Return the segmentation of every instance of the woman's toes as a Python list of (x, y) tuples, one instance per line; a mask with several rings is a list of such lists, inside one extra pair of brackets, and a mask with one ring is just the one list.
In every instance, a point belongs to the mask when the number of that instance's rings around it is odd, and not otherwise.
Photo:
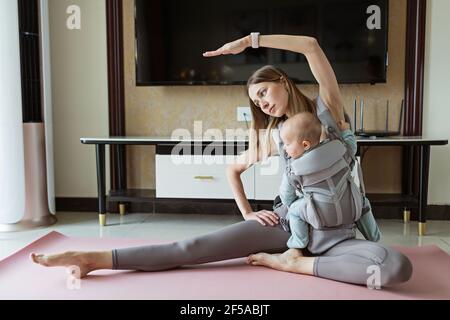
[(258, 262), (258, 263), (262, 262), (267, 259), (266, 258), (267, 254), (263, 253), (258, 253), (260, 254), (255, 254), (251, 256), (251, 261), (254, 262)]
[(254, 265), (258, 265), (258, 261), (255, 259), (255, 255), (251, 255), (247, 257), (247, 264), (254, 266)]
[(37, 259), (37, 255), (34, 253), (33, 252), (30, 256), (31, 259), (34, 263), (38, 263)]
[(45, 255), (38, 255), (33, 253), (31, 256), (32, 259), (34, 263), (39, 264), (44, 266), (48, 266), (47, 259)]
[(253, 254), (253, 255), (248, 256), (247, 261), (248, 264), (253, 265), (258, 265), (259, 263), (259, 256), (257, 254)]

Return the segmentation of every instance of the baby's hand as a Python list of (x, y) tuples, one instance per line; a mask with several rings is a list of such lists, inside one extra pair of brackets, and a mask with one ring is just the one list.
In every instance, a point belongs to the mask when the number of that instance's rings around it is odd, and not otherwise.
[(346, 122), (344, 121), (346, 120), (342, 120), (337, 123), (339, 128), (340, 128), (341, 132), (342, 131), (350, 130), (350, 124)]

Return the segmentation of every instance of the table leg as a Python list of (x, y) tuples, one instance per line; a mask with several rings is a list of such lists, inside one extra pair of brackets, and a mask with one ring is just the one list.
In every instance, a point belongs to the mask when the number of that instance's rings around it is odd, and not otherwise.
[(105, 183), (106, 185), (105, 178), (105, 145), (97, 144), (96, 147), (96, 151), (97, 173), (98, 195), (99, 207), (99, 222), (100, 226), (106, 226), (106, 198)]
[(419, 236), (424, 236), (426, 233), (426, 213), (428, 193), (429, 166), (430, 158), (430, 145), (421, 145), (420, 150), (420, 170), (419, 193)]
[[(118, 175), (118, 186), (119, 190), (123, 190), (124, 188), (124, 181), (122, 163), (123, 149), (123, 145), (117, 145), (115, 146), (116, 154)], [(121, 216), (125, 215), (126, 213), (126, 204), (124, 203), (119, 203), (119, 212)]]
[(404, 222), (405, 223), (409, 223), (411, 218), (411, 210), (405, 207), (403, 212)]
[(413, 187), (414, 167), (414, 153), (415, 147), (413, 146), (409, 146), (408, 149), (408, 162), (407, 171), (408, 169), (407, 178), (407, 194), (411, 196), (412, 194), (413, 196)]
[[(414, 151), (414, 146), (410, 145), (411, 146), (404, 146), (403, 151), (403, 156), (404, 158), (403, 163), (406, 164), (403, 168), (403, 194), (410, 196), (414, 195), (413, 194), (413, 182), (412, 178), (414, 175), (413, 171)], [(411, 208), (404, 207), (403, 215), (405, 223), (409, 223), (411, 215)]]

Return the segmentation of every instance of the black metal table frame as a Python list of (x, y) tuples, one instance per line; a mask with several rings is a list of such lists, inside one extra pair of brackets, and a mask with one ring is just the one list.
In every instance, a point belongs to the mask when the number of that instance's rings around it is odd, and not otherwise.
[[(412, 196), (414, 195), (413, 188), (413, 184), (414, 172), (413, 168), (414, 164), (414, 156), (415, 148), (419, 147), (419, 182), (417, 200), (418, 198), (418, 234), (423, 237), (426, 233), (426, 214), (428, 195), (429, 168), (430, 158), (430, 152), (431, 144), (425, 144), (413, 143), (415, 144), (402, 145), (404, 148), (404, 157), (406, 154), (406, 159), (403, 160), (402, 189), (402, 194)], [(399, 146), (399, 145), (390, 143), (384, 144), (380, 143), (375, 145), (371, 144), (365, 144), (364, 142), (358, 145), (358, 155), (360, 152), (361, 147), (386, 146)], [(409, 223), (410, 215), (410, 209), (406, 205), (404, 208), (404, 221)]]
[[(426, 231), (426, 213), (428, 194), (429, 166), (430, 162), (430, 147), (433, 145), (448, 145), (448, 140), (434, 140), (414, 141), (389, 139), (379, 140), (364, 139), (358, 141), (358, 153), (361, 147), (388, 146), (404, 146), (408, 151), (406, 152), (407, 164), (403, 168), (403, 193), (409, 195), (413, 195), (413, 166), (414, 152), (415, 148), (419, 147), (419, 178), (418, 211), (419, 235), (425, 235)], [(97, 174), (98, 194), (99, 212), (100, 226), (106, 225), (106, 200), (105, 151), (105, 145), (115, 145), (116, 153), (119, 161), (118, 176), (118, 185), (121, 190), (123, 187), (121, 162), (120, 159), (124, 146), (129, 145), (158, 145), (171, 143), (166, 140), (154, 140), (150, 141), (142, 140), (128, 140), (128, 137), (116, 137), (108, 139), (100, 140), (102, 139), (81, 140), (85, 144), (94, 144), (96, 148), (96, 160)], [(202, 144), (210, 144), (212, 141), (203, 141)], [(173, 146), (180, 142), (172, 142)]]

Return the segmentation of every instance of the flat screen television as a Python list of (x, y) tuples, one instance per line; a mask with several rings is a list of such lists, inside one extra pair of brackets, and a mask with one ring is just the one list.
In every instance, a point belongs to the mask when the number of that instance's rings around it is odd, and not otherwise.
[(241, 85), (246, 83), (250, 75), (259, 68), (268, 64), (282, 68), (297, 84), (316, 84), (315, 80), (304, 55), (282, 50), (262, 48), (256, 49), (248, 48), (244, 53), (208, 58), (202, 56), (203, 52), (217, 49), (224, 44), (255, 32), (263, 34), (282, 34), (311, 36), (317, 39), (332, 65), (339, 83), (386, 83), (388, 56), (388, 14), (389, 0), (214, 0), (135, 0), (136, 62), (136, 82), (138, 86), (175, 85)]

